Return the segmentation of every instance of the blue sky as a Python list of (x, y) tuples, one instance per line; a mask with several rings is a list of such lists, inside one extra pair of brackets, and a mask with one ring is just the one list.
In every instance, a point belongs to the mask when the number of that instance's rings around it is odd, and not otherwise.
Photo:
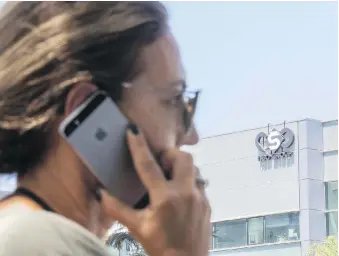
[(203, 92), (196, 119), (197, 125), (202, 137), (262, 126), (309, 117), (324, 120), (338, 118), (338, 53), (337, 2), (166, 2), (170, 14), (172, 30), (178, 41), (187, 73), (189, 85), (194, 88), (202, 88)]

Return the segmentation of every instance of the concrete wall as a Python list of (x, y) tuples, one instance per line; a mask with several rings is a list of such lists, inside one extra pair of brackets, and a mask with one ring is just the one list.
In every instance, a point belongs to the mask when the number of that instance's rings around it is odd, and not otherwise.
[[(278, 160), (273, 163), (263, 165), (257, 159), (258, 151), (255, 145), (255, 139), (258, 133), (263, 132), (267, 132), (267, 128), (263, 128), (204, 139), (195, 147), (191, 150), (203, 176), (209, 180), (210, 185), (207, 189), (207, 194), (211, 201), (212, 209), (212, 220), (217, 221), (261, 214), (269, 214), (277, 212), (291, 211), (299, 209), (299, 200), (298, 157), (298, 151), (294, 150), (294, 156), (290, 161)], [(285, 126), (289, 128), (297, 135), (297, 123), (290, 123)], [(297, 139), (295, 142), (295, 149), (299, 148)], [(282, 124), (274, 128), (283, 129)]]
[(298, 122), (299, 138), (299, 163), (300, 183), (299, 187), (300, 191), (300, 237), (302, 248), (302, 255), (306, 254), (311, 243), (320, 242), (324, 240), (326, 236), (326, 220), (324, 212), (325, 204), (325, 188), (323, 180), (324, 174), (324, 165), (323, 150), (324, 146), (323, 125), (320, 121), (309, 119), (307, 119), (302, 121)]
[(282, 244), (267, 246), (261, 246), (248, 248), (244, 248), (236, 250), (223, 250), (210, 252), (210, 255), (217, 256), (251, 256), (273, 256), (271, 255), (278, 256), (300, 256), (301, 254), (300, 243), (293, 243), (289, 244)]

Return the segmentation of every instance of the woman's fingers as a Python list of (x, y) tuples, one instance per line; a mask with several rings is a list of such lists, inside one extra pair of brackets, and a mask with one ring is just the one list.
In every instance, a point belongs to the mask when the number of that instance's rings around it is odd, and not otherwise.
[(101, 190), (102, 200), (102, 206), (103, 204), (105, 214), (115, 220), (128, 227), (132, 230), (137, 229), (140, 224), (140, 212), (136, 210), (135, 210), (122, 202), (108, 194), (104, 189)]
[(195, 185), (196, 175), (195, 167), (193, 163), (193, 158), (189, 153), (183, 152), (177, 149), (173, 149), (166, 152), (162, 155), (162, 161), (164, 165), (172, 169), (173, 182), (180, 187), (191, 190), (193, 185)]
[[(173, 178), (171, 181), (166, 180), (162, 170), (154, 158), (143, 135), (133, 127), (127, 130), (127, 138), (134, 165), (140, 178), (150, 195), (151, 202), (149, 207), (141, 211), (135, 210), (109, 195), (104, 190), (102, 196), (107, 214), (121, 223), (129, 229), (134, 236), (138, 238), (149, 255), (157, 255), (166, 254), (170, 249), (174, 252), (186, 252), (185, 255), (204, 256), (208, 254), (208, 243), (210, 234), (209, 230), (210, 226), (210, 207), (207, 199), (204, 193), (204, 180), (199, 176), (199, 171), (194, 165), (192, 157), (190, 154), (183, 152), (178, 149), (174, 149), (164, 153), (161, 166), (165, 169), (171, 169)], [(156, 237), (158, 243), (153, 243)]]
[(156, 197), (160, 196), (164, 193), (166, 193), (168, 188), (166, 179), (165, 178), (163, 172), (154, 158), (145, 139), (143, 135), (140, 131), (135, 131), (135, 128), (127, 130), (127, 138), (134, 165), (141, 180), (148, 191), (152, 200)]

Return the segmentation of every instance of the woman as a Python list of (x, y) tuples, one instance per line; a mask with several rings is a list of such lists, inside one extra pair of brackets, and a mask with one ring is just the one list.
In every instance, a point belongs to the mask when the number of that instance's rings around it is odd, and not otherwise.
[[(198, 94), (188, 95), (185, 82), (185, 75), (176, 43), (168, 27), (166, 10), (160, 2), (19, 2), (7, 4), (2, 9), (0, 39), (1, 45), (0, 68), (0, 169), (2, 173), (17, 173), (19, 178), (18, 191), (0, 203), (0, 255), (110, 255), (100, 238), (115, 220), (125, 224), (150, 256), (208, 256), (210, 229), (210, 207), (204, 193), (204, 185), (199, 177), (190, 155), (179, 150), (182, 145), (197, 144), (198, 138), (192, 119)], [(132, 209), (105, 192), (77, 155), (57, 131), (59, 124), (66, 117), (95, 91), (100, 89), (108, 93), (132, 124), (127, 132), (127, 139), (135, 167), (150, 196), (149, 206), (140, 210)], [(167, 181), (163, 175), (162, 168), (172, 168), (173, 180)], [(159, 164), (154, 161), (154, 156), (162, 158)]]

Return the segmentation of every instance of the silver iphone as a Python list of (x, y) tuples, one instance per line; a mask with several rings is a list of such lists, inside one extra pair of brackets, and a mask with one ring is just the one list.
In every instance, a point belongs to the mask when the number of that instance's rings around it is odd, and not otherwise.
[(104, 188), (112, 195), (123, 202), (135, 208), (142, 208), (148, 204), (147, 192), (140, 180), (134, 168), (126, 141), (126, 129), (129, 122), (126, 118), (120, 111), (118, 107), (108, 95), (101, 91), (96, 92), (67, 117), (59, 126), (59, 132), (67, 141)]

